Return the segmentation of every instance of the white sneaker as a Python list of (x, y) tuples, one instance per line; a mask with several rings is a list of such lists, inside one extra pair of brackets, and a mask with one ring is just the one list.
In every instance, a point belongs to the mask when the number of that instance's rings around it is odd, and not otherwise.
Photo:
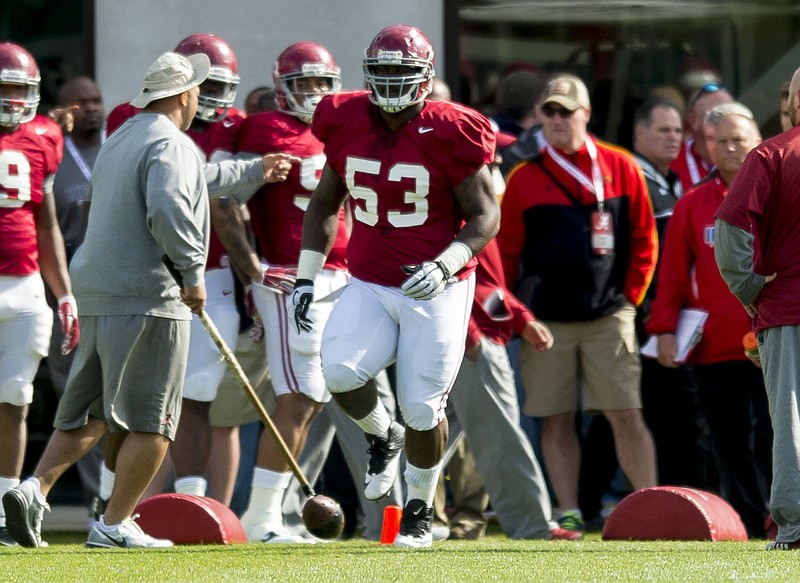
[(381, 438), (375, 435), (365, 434), (370, 446), (367, 451), (370, 457), (365, 478), (365, 499), (377, 501), (389, 494), (395, 482), (399, 468), (400, 454), (404, 446), (405, 430), (401, 424), (392, 421), (387, 438)]
[(41, 526), (44, 510), (50, 510), (49, 505), (43, 501), (36, 482), (30, 480), (26, 480), (3, 495), (2, 502), (6, 517), (6, 527), (9, 535), (19, 544), (24, 547), (33, 548), (47, 546), (41, 539)]
[(283, 525), (256, 525), (245, 527), (245, 532), (248, 542), (259, 543), (284, 544), (314, 544), (317, 539), (303, 537), (303, 536), (290, 533)]
[(89, 534), (86, 547), (95, 548), (161, 548), (174, 546), (171, 540), (163, 539), (157, 539), (145, 533), (135, 521), (138, 515), (134, 515), (113, 527), (107, 527), (102, 524), (102, 519), (94, 525)]

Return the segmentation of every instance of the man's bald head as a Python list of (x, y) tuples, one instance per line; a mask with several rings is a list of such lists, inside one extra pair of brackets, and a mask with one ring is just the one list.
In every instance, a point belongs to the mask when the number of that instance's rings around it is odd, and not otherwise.
[(72, 114), (74, 121), (74, 126), (71, 133), (76, 140), (85, 140), (92, 141), (99, 136), (105, 119), (105, 113), (101, 93), (94, 81), (90, 77), (80, 76), (67, 80), (59, 89), (57, 96), (58, 103), (62, 107), (74, 107)]

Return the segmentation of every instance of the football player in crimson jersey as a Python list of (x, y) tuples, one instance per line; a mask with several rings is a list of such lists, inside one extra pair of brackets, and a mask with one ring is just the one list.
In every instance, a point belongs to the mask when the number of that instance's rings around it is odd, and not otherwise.
[[(26, 442), (26, 414), (33, 395), (33, 381), (41, 359), (48, 351), (53, 315), (45, 300), (45, 282), (58, 300), (58, 312), (65, 338), (60, 350), (65, 354), (74, 350), (79, 338), (77, 309), (68, 274), (63, 239), (56, 217), (53, 189), (53, 178), (63, 153), (63, 139), (60, 129), (54, 122), (36, 114), (39, 98), (39, 69), (33, 57), (21, 46), (3, 42), (0, 46), (0, 496), (17, 485), (22, 467)], [(0, 507), (0, 544), (14, 544), (5, 529), (5, 515)]]
[[(367, 48), (363, 67), (369, 91), (343, 92), (322, 99), (316, 110), (311, 130), (323, 143), (327, 161), (305, 214), (297, 280), (288, 305), (299, 335), (308, 330), (326, 290), (316, 288), (315, 280), (335, 241), (341, 206), (347, 201), (354, 220), (346, 257), (352, 278), (337, 302), (324, 331), (321, 350), (324, 379), (335, 400), (368, 436), (370, 459), (365, 488), (368, 497), (379, 497), (397, 473), (400, 450), (405, 446), (408, 461), (405, 476), (409, 492), (395, 546), (420, 547), (431, 545), (432, 502), (448, 433), (444, 409), (462, 359), (474, 287), (474, 257), (497, 232), (500, 217), (488, 167), (494, 158), (495, 134), (487, 118), (472, 109), (451, 102), (426, 101), (434, 74), (433, 50), (429, 40), (415, 27), (395, 24), (380, 31)], [(392, 362), (396, 363), (398, 402), (407, 428), (389, 418), (368, 381)]]
[[(273, 273), (293, 272), (298, 260), (303, 215), (324, 163), (322, 145), (309, 130), (315, 108), (322, 97), (340, 89), (340, 71), (329, 51), (318, 43), (300, 42), (289, 46), (277, 57), (273, 70), (278, 110), (249, 116), (242, 125), (239, 135), (238, 150), (243, 153), (286, 152), (302, 158), (283, 184), (264, 187), (248, 202), (254, 234), (265, 262), (265, 278), (255, 277), (252, 288), (257, 310), (264, 322), (268, 366), (276, 396), (276, 405), (272, 416), (289, 448), (297, 458), (302, 452), (311, 422), (330, 398), (322, 376), (319, 348), (323, 328), (334, 302), (319, 303), (314, 310), (316, 326), (312, 332), (301, 337), (287, 334), (289, 323), (285, 305), (285, 292), (291, 290), (291, 283), (268, 277)], [(248, 509), (241, 518), (249, 540), (274, 543), (303, 541), (284, 527), (281, 505), (292, 476), (290, 469), (271, 436), (265, 433), (261, 436)], [(317, 281), (326, 296), (340, 289), (347, 281), (345, 250), (348, 238), (344, 212), (337, 215), (335, 242)]]

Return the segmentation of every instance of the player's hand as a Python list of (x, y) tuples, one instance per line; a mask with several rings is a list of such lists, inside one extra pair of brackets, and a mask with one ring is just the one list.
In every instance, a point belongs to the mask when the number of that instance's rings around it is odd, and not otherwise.
[(252, 316), (253, 323), (248, 330), (248, 335), (251, 341), (256, 344), (260, 344), (263, 340), (264, 336), (264, 326), (260, 316), (256, 311)]
[(61, 346), (61, 354), (66, 355), (73, 351), (79, 342), (80, 334), (80, 330), (76, 300), (73, 296), (70, 295), (61, 297), (58, 301), (58, 311), (62, 329), (64, 340)]
[(262, 166), (264, 174), (264, 179), (266, 183), (280, 182), (285, 181), (293, 165), (301, 162), (301, 158), (283, 153), (275, 153), (273, 154), (265, 154), (262, 158)]
[(273, 266), (267, 266), (262, 268), (261, 272), (260, 285), (283, 293), (290, 294), (293, 290), (295, 285), (297, 272), (297, 268), (288, 268)]
[(294, 323), (298, 334), (310, 331), (313, 323), (308, 317), (308, 312), (313, 299), (314, 285), (311, 280), (300, 279), (297, 280), (289, 297), (289, 311), (293, 316)]
[(446, 286), (449, 276), (440, 262), (427, 261), (417, 265), (405, 265), (402, 268), (405, 273), (410, 275), (402, 285), (401, 290), (403, 294), (411, 298), (419, 300), (429, 300), (440, 294)]
[(81, 108), (79, 105), (75, 104), (74, 105), (51, 109), (47, 114), (49, 118), (60, 126), (63, 134), (68, 134), (74, 129), (74, 112)]
[(195, 287), (182, 287), (180, 293), (182, 302), (186, 304), (194, 314), (198, 314), (204, 310), (207, 297), (207, 295), (205, 284)]
[(243, 299), (242, 300), (245, 311), (245, 315), (249, 318), (253, 318), (257, 312), (253, 296), (252, 288), (251, 284), (244, 287)]

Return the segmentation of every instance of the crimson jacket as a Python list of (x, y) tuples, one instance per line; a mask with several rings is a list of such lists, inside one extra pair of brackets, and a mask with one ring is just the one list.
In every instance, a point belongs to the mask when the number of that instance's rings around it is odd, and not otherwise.
[(658, 274), (658, 286), (647, 329), (650, 334), (674, 333), (681, 308), (699, 308), (709, 312), (700, 344), (690, 353), (689, 362), (705, 364), (734, 360), (745, 360), (741, 340), (750, 327), (750, 320), (740, 302), (730, 291), (719, 273), (714, 254), (715, 213), (727, 195), (728, 188), (714, 172), (677, 202), (668, 226)]
[[(507, 282), (517, 282), (516, 295), (527, 304), (540, 319), (558, 321), (587, 321), (613, 313), (627, 302), (637, 306), (641, 303), (652, 278), (657, 256), (657, 238), (652, 208), (643, 175), (633, 156), (625, 150), (595, 140), (599, 165), (604, 183), (606, 211), (611, 214), (615, 237), (614, 253), (596, 256), (591, 247), (591, 214), (598, 208), (596, 196), (556, 164), (545, 150), (536, 159), (520, 163), (510, 172), (502, 206), (502, 216), (498, 240)], [(584, 146), (573, 154), (560, 153), (587, 175), (591, 177), (591, 158)]]
[(492, 239), (477, 256), (476, 283), (473, 305), (468, 330), (466, 346), (471, 348), (477, 345), (483, 336), (498, 344), (506, 345), (514, 332), (519, 334), (527, 323), (535, 319), (530, 310), (507, 289), (499, 250), (496, 239)]

